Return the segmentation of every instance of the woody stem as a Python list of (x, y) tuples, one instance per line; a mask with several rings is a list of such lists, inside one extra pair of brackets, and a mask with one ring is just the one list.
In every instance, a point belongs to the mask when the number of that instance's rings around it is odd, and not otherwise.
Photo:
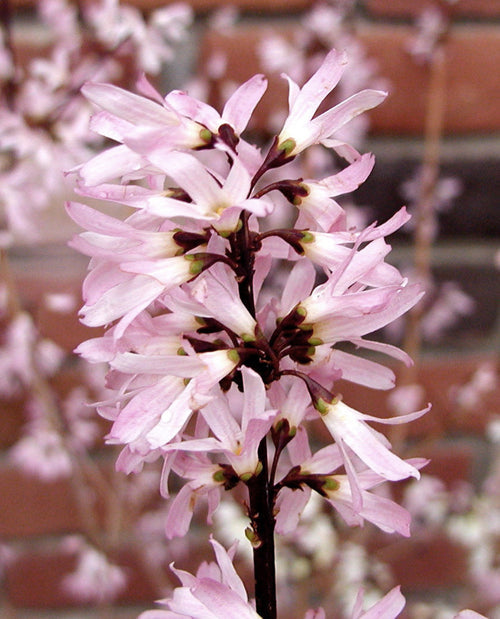
[(277, 619), (276, 591), (275, 560), (274, 535), (275, 521), (273, 513), (273, 494), (269, 479), (266, 437), (260, 443), (258, 451), (259, 459), (262, 464), (262, 470), (248, 482), (250, 505), (250, 516), (255, 537), (253, 554), (254, 558), (254, 570), (256, 609), (258, 614), (264, 619)]

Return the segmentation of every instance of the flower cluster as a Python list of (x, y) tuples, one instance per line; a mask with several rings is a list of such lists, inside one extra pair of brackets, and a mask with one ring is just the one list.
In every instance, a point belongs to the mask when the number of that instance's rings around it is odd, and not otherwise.
[[(389, 389), (395, 384), (393, 371), (374, 360), (353, 353), (356, 348), (410, 362), (400, 349), (365, 337), (400, 317), (423, 296), (418, 285), (411, 285), (385, 259), (390, 249), (384, 238), (409, 220), (404, 208), (383, 224), (359, 230), (347, 226), (345, 214), (335, 197), (353, 191), (371, 172), (374, 157), (362, 154), (339, 137), (339, 131), (352, 119), (383, 101), (385, 92), (365, 89), (318, 114), (318, 109), (337, 84), (346, 68), (346, 55), (332, 50), (302, 88), (289, 75), (289, 114), (269, 146), (258, 148), (242, 136), (266, 88), (266, 78), (257, 74), (235, 90), (221, 112), (183, 92), (175, 91), (162, 98), (145, 78), (139, 81), (140, 96), (105, 83), (86, 83), (84, 95), (101, 109), (92, 117), (93, 129), (118, 143), (77, 168), (79, 194), (132, 209), (124, 220), (80, 203), (68, 203), (68, 213), (85, 231), (72, 241), (72, 246), (92, 259), (83, 288), (82, 322), (90, 326), (107, 328), (104, 334), (80, 345), (78, 351), (90, 361), (110, 364), (107, 385), (115, 395), (97, 405), (101, 415), (113, 421), (107, 442), (124, 446), (116, 466), (125, 472), (139, 471), (144, 463), (163, 457), (162, 493), (168, 498), (171, 472), (182, 480), (181, 489), (171, 501), (166, 523), (167, 538), (186, 534), (198, 499), (206, 499), (210, 520), (224, 491), (245, 485), (250, 496), (248, 538), (256, 549), (263, 545), (256, 486), (265, 480), (267, 505), (277, 532), (292, 531), (313, 491), (326, 499), (351, 526), (368, 520), (384, 531), (409, 535), (409, 515), (403, 508), (372, 490), (382, 482), (417, 477), (424, 460), (404, 461), (392, 452), (389, 442), (370, 423), (403, 423), (422, 416), (427, 409), (386, 420), (349, 408), (334, 387), (339, 378), (377, 389)], [(343, 170), (320, 180), (290, 176), (291, 162), (309, 147), (322, 145), (344, 160)], [(323, 424), (333, 442), (313, 453), (306, 428), (308, 422)], [(273, 229), (271, 215), (278, 212), (291, 226)]]
[[(217, 541), (212, 539), (211, 543), (218, 563), (203, 563), (195, 575), (171, 567), (183, 585), (175, 589), (172, 598), (160, 601), (170, 610), (153, 610), (142, 613), (138, 619), (180, 619), (184, 618), (199, 619), (218, 619), (223, 616), (238, 617), (245, 619), (259, 619), (241, 581), (232, 564), (235, 550), (234, 544), (227, 552)], [(405, 601), (398, 586), (391, 591), (368, 610), (363, 613), (363, 591), (358, 596), (350, 619), (369, 619), (397, 617), (404, 606)], [(303, 619), (325, 619), (325, 612), (321, 609), (317, 611), (308, 611)]]
[(97, 136), (89, 131), (90, 104), (80, 95), (80, 87), (90, 79), (126, 83), (129, 78), (133, 80), (144, 71), (154, 74), (159, 72), (163, 63), (174, 56), (174, 44), (185, 35), (185, 30), (191, 20), (191, 11), (187, 5), (175, 4), (153, 11), (147, 22), (138, 10), (129, 6), (120, 6), (118, 0), (95, 0), (78, 7), (66, 0), (39, 0), (37, 7), (40, 25), (50, 43), (43, 55), (31, 57), (28, 63), (21, 63), (22, 54), (15, 49), (17, 40), (7, 19), (1, 24), (0, 45), (0, 223), (2, 229), (1, 246), (17, 242), (26, 243), (63, 235), (65, 241), (69, 234), (62, 206), (72, 187), (64, 179), (63, 170), (88, 159), (98, 144)]

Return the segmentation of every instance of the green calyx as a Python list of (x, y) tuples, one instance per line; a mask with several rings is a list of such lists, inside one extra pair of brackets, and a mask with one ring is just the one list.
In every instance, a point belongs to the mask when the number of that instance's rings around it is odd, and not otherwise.
[(202, 128), (199, 133), (199, 136), (202, 141), (208, 144), (212, 141), (213, 137), (213, 136), (212, 132), (208, 129), (206, 128)]
[(240, 362), (240, 356), (237, 350), (235, 349), (231, 349), (227, 351), (227, 355), (230, 360), (236, 364)]
[(299, 316), (305, 319), (307, 315), (307, 311), (303, 306), (299, 305), (295, 308), (295, 313)]
[(190, 261), (192, 263), (189, 267), (189, 273), (194, 276), (202, 272), (204, 265), (204, 261), (196, 258), (196, 255), (189, 254), (184, 256), (186, 260)]
[(262, 544), (262, 542), (253, 528), (249, 527), (248, 526), (245, 530), (245, 536), (249, 541), (251, 544), (253, 548), (259, 548)]
[(256, 341), (256, 337), (255, 334), (248, 333), (244, 333), (242, 334), (241, 335), (241, 340), (242, 338), (243, 342), (248, 343), (254, 342)]
[(263, 470), (263, 466), (260, 460), (257, 464), (254, 472), (248, 472), (244, 473), (239, 476), (240, 480), (245, 483), (249, 482), (253, 477), (257, 477), (262, 471)]
[(322, 488), (327, 492), (333, 492), (337, 491), (340, 487), (340, 483), (333, 477), (328, 477), (324, 480)]
[(296, 147), (296, 141), (292, 138), (288, 138), (283, 142), (279, 144), (278, 143), (277, 149), (284, 152), (284, 153), (288, 158), (293, 151)]
[(312, 337), (308, 340), (308, 344), (313, 347), (319, 346), (323, 344), (324, 343), (322, 339), (318, 337)]
[(325, 415), (328, 414), (329, 410), (329, 403), (327, 402), (322, 398), (319, 398), (313, 403), (315, 408), (321, 415)]
[(221, 469), (214, 473), (212, 477), (215, 482), (218, 483), (223, 483), (226, 481), (226, 477), (224, 471)]
[(315, 238), (314, 234), (308, 231), (303, 231), (302, 234), (301, 243), (310, 243), (314, 242)]

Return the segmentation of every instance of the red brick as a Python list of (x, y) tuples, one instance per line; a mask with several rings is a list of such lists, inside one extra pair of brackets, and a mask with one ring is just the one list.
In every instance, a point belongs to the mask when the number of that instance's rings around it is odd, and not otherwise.
[(77, 507), (70, 486), (70, 482), (65, 480), (56, 482), (44, 483), (34, 477), (26, 475), (10, 467), (0, 468), (0, 494), (2, 505), (0, 512), (0, 536), (7, 538), (37, 535), (52, 534), (77, 530), (81, 529), (81, 522)]
[[(412, 437), (437, 436), (460, 432), (483, 435), (487, 421), (500, 413), (500, 386), (485, 395), (480, 409), (469, 412), (457, 410), (451, 395), (452, 390), (467, 383), (480, 364), (484, 362), (498, 363), (498, 357), (492, 354), (470, 355), (444, 355), (423, 361), (418, 370), (416, 380), (424, 388), (425, 402), (432, 403), (432, 410), (422, 418), (407, 425), (407, 432)], [(336, 385), (337, 390), (348, 404), (360, 410), (385, 418), (389, 411), (387, 399), (391, 392), (378, 391), (362, 387), (340, 380)], [(399, 367), (394, 369), (398, 375), (396, 385), (402, 384), (403, 370)]]
[(2, 412), (0, 416), (0, 449), (5, 449), (11, 446), (20, 438), (22, 427), (24, 423), (24, 402), (21, 400), (8, 400), (0, 399), (0, 406)]
[[(220, 9), (228, 6), (232, 6), (236, 7), (240, 10), (251, 11), (262, 13), (268, 13), (284, 11), (290, 11), (308, 8), (311, 4), (311, 0), (237, 0), (229, 2), (226, 0), (191, 0), (187, 3), (196, 11), (203, 11)], [(178, 0), (170, 0), (170, 2), (162, 0), (133, 0), (133, 4), (142, 8), (155, 8)]]
[[(497, 104), (500, 94), (500, 75), (492, 69), (500, 64), (500, 37), (497, 27), (487, 26), (461, 26), (453, 29), (446, 46), (446, 65), (447, 83), (444, 128), (445, 133), (489, 132), (500, 129), (500, 110)], [(428, 69), (415, 63), (405, 49), (413, 31), (409, 26), (365, 25), (359, 29), (359, 35), (366, 47), (368, 56), (376, 61), (381, 76), (389, 81), (389, 96), (383, 104), (369, 113), (373, 133), (386, 135), (421, 134), (424, 128), (428, 83)], [(240, 26), (226, 35), (208, 32), (202, 42), (200, 58), (209, 58), (217, 49), (228, 56), (228, 76), (238, 83), (263, 70), (259, 63), (256, 50), (259, 42), (270, 32), (291, 36), (289, 27), (277, 28)], [(277, 101), (285, 105), (286, 89), (282, 80), (275, 76), (270, 82), (270, 87), (257, 110), (256, 119), (258, 125), (263, 125), (267, 114), (274, 109)]]
[[(500, 32), (497, 26), (484, 23), (480, 24), (460, 24), (453, 27), (446, 44), (446, 64), (447, 82), (444, 129), (447, 134), (464, 134), (474, 132), (486, 133), (500, 130), (500, 109), (496, 103), (500, 97), (500, 75), (495, 69), (500, 63)], [(419, 134), (423, 132), (428, 86), (428, 70), (412, 61), (406, 50), (408, 42), (414, 31), (410, 25), (368, 24), (364, 22), (357, 30), (366, 47), (369, 55), (378, 64), (380, 75), (389, 81), (389, 97), (383, 104), (370, 113), (373, 133), (386, 135)], [(200, 58), (207, 59), (216, 48), (228, 54), (228, 76), (238, 83), (263, 70), (256, 55), (256, 45), (268, 32), (273, 31), (289, 37), (291, 29), (290, 22), (276, 23), (272, 30), (270, 24), (238, 26), (225, 35), (209, 32), (203, 37)], [(275, 101), (286, 101), (286, 87), (282, 80), (275, 77), (256, 114), (257, 125), (262, 126)], [(277, 9), (279, 3), (271, 3), (272, 9)], [(211, 101), (220, 107), (222, 102)], [(497, 7), (500, 0), (493, 0)], [(203, 0), (208, 3), (216, 0)]]
[(448, 489), (452, 489), (459, 483), (464, 481), (470, 483), (474, 482), (473, 476), (479, 455), (474, 446), (463, 441), (446, 441), (433, 443), (432, 440), (418, 445), (414, 448), (412, 455), (430, 459), (429, 464), (423, 469), (423, 473), (438, 478), (447, 484)]
[[(42, 336), (51, 339), (68, 352), (73, 350), (83, 340), (96, 336), (100, 331), (85, 327), (78, 321), (78, 311), (82, 304), (81, 289), (86, 270), (87, 259), (66, 248), (64, 244), (27, 248), (24, 253), (12, 255), (10, 262), (13, 276), (22, 306), (31, 313)], [(75, 306), (73, 310), (63, 313), (48, 308), (46, 301), (49, 294), (69, 294), (75, 299)]]
[[(500, 130), (500, 111), (497, 104), (500, 94), (500, 75), (492, 69), (500, 64), (500, 38), (498, 29), (490, 26), (460, 26), (453, 29), (446, 43), (446, 98), (444, 116), (444, 132), (451, 134)], [(402, 133), (417, 134), (423, 132), (427, 95), (428, 73), (427, 69), (412, 62), (405, 48), (411, 34), (411, 28), (403, 26), (380, 26), (360, 29), (360, 35), (365, 44), (369, 56), (377, 61), (381, 75), (390, 80), (389, 96), (386, 102), (373, 111), (371, 115), (374, 132), (396, 135)]]
[[(426, 6), (436, 6), (436, 0), (421, 0), (418, 3), (412, 0), (371, 0), (364, 0), (364, 4), (368, 12), (375, 16), (392, 17), (412, 17), (421, 13), (422, 9)], [(455, 4), (450, 6), (450, 10), (454, 16), (461, 17), (496, 17), (500, 16), (500, 0), (460, 0)]]
[[(225, 0), (188, 0), (186, 3), (192, 7), (195, 11), (208, 11), (223, 8), (229, 5), (237, 7), (241, 10), (267, 13), (305, 9), (311, 6), (311, 0), (232, 0), (230, 3)], [(180, 0), (122, 0), (122, 4), (129, 4), (145, 10), (163, 7), (177, 2)], [(11, 0), (14, 6), (23, 7), (36, 6), (37, 0)], [(89, 3), (93, 0), (82, 0), (82, 4)]]
[[(26, 411), (26, 400), (22, 398), (30, 394), (24, 393), (15, 398), (9, 399), (0, 399), (0, 405), (2, 412), (0, 416), (0, 449), (6, 449), (10, 447), (21, 437), (24, 425), (28, 419)], [(49, 382), (49, 387), (52, 389), (57, 401), (63, 400), (75, 387), (87, 385), (82, 374), (83, 369), (81, 365), (77, 363), (70, 363), (52, 377)], [(101, 429), (101, 436), (105, 435), (109, 429), (110, 422), (96, 416)], [(94, 397), (89, 395), (89, 401)]]
[(498, 363), (498, 356), (493, 354), (477, 355), (447, 355), (440, 358), (426, 360), (422, 362), (419, 374), (419, 379), (424, 387), (428, 401), (432, 402), (433, 408), (430, 414), (439, 418), (439, 424), (445, 434), (458, 431), (483, 435), (487, 421), (500, 413), (500, 387), (485, 395), (481, 408), (468, 413), (457, 409), (452, 397), (452, 390), (467, 383), (482, 362)]
[(466, 554), (463, 548), (453, 543), (442, 534), (438, 533), (428, 535), (419, 539), (411, 539), (396, 538), (375, 553), (377, 558), (391, 567), (396, 582), (401, 585), (406, 592), (422, 590), (433, 590), (463, 585), (466, 571)]
[[(40, 550), (31, 549), (19, 555), (12, 563), (6, 571), (5, 584), (6, 593), (11, 604), (16, 607), (39, 608), (56, 608), (66, 606), (81, 606), (80, 602), (71, 597), (61, 585), (63, 577), (75, 568), (75, 556), (59, 549), (57, 544), (53, 544), (50, 549)], [(126, 589), (116, 603), (133, 603), (146, 602), (152, 604), (159, 597), (159, 593), (155, 592), (135, 557), (129, 553), (119, 553), (113, 561), (126, 569), (128, 580)]]

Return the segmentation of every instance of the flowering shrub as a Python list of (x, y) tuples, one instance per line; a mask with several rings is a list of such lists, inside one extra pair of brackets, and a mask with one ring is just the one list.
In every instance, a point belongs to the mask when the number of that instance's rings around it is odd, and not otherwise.
[[(404, 461), (391, 451), (389, 441), (371, 427), (371, 423), (404, 423), (420, 417), (427, 409), (390, 419), (380, 419), (349, 407), (334, 390), (338, 378), (379, 389), (390, 389), (395, 382), (392, 370), (352, 352), (354, 348), (382, 353), (410, 364), (409, 358), (395, 347), (365, 338), (405, 313), (423, 294), (383, 260), (390, 249), (384, 238), (408, 221), (404, 208), (386, 223), (359, 230), (347, 228), (345, 212), (333, 198), (356, 188), (369, 174), (374, 160), (337, 137), (338, 131), (354, 117), (384, 100), (385, 92), (365, 89), (317, 115), (317, 108), (337, 84), (346, 67), (346, 56), (332, 49), (314, 75), (300, 88), (289, 76), (289, 113), (278, 134), (264, 150), (244, 139), (245, 128), (266, 87), (266, 79), (258, 74), (240, 86), (226, 102), (222, 113), (178, 90), (162, 98), (144, 78), (140, 83), (141, 96), (102, 83), (87, 83), (83, 94), (101, 109), (93, 118), (93, 128), (119, 143), (77, 168), (79, 194), (131, 207), (134, 211), (123, 221), (80, 203), (68, 203), (69, 215), (86, 230), (72, 241), (72, 246), (91, 257), (90, 271), (84, 283), (83, 323), (108, 328), (103, 336), (82, 343), (78, 350), (89, 361), (109, 363), (107, 386), (116, 393), (98, 406), (100, 414), (113, 421), (107, 442), (124, 445), (116, 466), (126, 472), (139, 471), (144, 463), (163, 458), (162, 493), (168, 498), (171, 472), (183, 481), (180, 491), (170, 502), (165, 528), (167, 537), (186, 535), (197, 501), (206, 500), (209, 522), (225, 490), (246, 486), (247, 536), (254, 549), (257, 613), (264, 617), (276, 616), (273, 534), (293, 530), (313, 491), (332, 504), (350, 526), (369, 520), (385, 531), (409, 535), (409, 513), (392, 501), (372, 491), (379, 483), (417, 477), (424, 460)], [(288, 164), (310, 147), (320, 144), (343, 157), (346, 166), (338, 173), (319, 180), (290, 177)], [(334, 441), (318, 450), (310, 447), (308, 424), (323, 423)], [(292, 225), (286, 229), (266, 226), (266, 217), (283, 210)], [(225, 591), (227, 609), (247, 602)]]
[[(210, 537), (217, 563), (203, 563), (194, 575), (171, 566), (182, 586), (141, 617), (276, 617), (280, 575), (275, 575), (275, 533), (285, 542), (277, 547), (277, 563), (287, 563), (295, 549), (309, 554), (310, 565), (291, 560), (285, 570), (311, 582), (311, 565), (336, 565), (335, 584), (324, 604), (328, 617), (341, 608), (343, 617), (397, 617), (405, 604), (401, 591), (360, 544), (336, 539), (336, 525), (343, 520), (344, 530), (370, 523), (384, 533), (409, 536), (411, 516), (417, 533), (439, 527), (470, 548), (469, 579), (489, 605), (498, 604), (495, 557), (496, 461), (481, 498), (448, 493), (435, 478), (410, 483), (399, 506), (384, 481), (419, 480), (425, 460), (399, 458), (375, 424), (401, 424), (421, 417), (422, 387), (411, 382), (393, 394), (394, 419), (383, 419), (353, 408), (338, 392), (340, 380), (387, 391), (395, 384), (394, 372), (377, 361), (382, 353), (410, 367), (409, 355), (378, 340), (378, 330), (390, 327), (419, 301), (424, 291), (385, 261), (390, 249), (385, 238), (411, 221), (404, 208), (385, 223), (366, 225), (364, 213), (353, 227), (350, 213), (335, 200), (355, 190), (370, 175), (375, 158), (359, 152), (367, 118), (360, 113), (379, 104), (385, 95), (357, 40), (347, 35), (341, 15), (325, 5), (315, 7), (295, 42), (269, 38), (261, 48), (266, 70), (285, 71), (289, 89), (288, 109), (269, 117), (267, 145), (254, 145), (249, 128), (267, 83), (259, 74), (237, 88), (229, 83), (221, 114), (192, 93), (214, 85), (198, 80), (188, 94), (177, 90), (163, 97), (141, 76), (136, 95), (108, 82), (130, 87), (143, 70), (155, 74), (188, 24), (190, 12), (183, 4), (152, 12), (148, 20), (114, 1), (81, 5), (79, 13), (59, 0), (43, 0), (41, 15), (57, 41), (48, 57), (18, 67), (8, 33), (1, 31), (0, 70), (3, 108), (0, 112), (2, 247), (45, 239), (57, 231), (52, 210), (75, 183), (85, 203), (69, 202), (66, 210), (84, 230), (70, 245), (91, 258), (81, 313), (84, 324), (103, 328), (102, 335), (79, 346), (81, 356), (96, 365), (95, 375), (86, 367), (87, 383), (58, 398), (50, 384), (67, 360), (59, 347), (39, 336), (32, 318), (21, 307), (2, 255), (1, 316), (6, 325), (1, 352), (3, 370), (0, 389), (9, 397), (26, 391), (29, 420), (24, 435), (10, 451), (11, 463), (45, 481), (72, 477), (86, 525), (86, 538), (68, 538), (64, 547), (76, 556), (76, 569), (62, 580), (63, 589), (77, 599), (103, 607), (126, 590), (128, 574), (113, 555), (125, 537), (159, 590), (169, 590), (155, 566), (165, 561), (165, 538), (170, 556), (188, 554), (190, 545), (178, 541), (190, 531), (201, 504), (207, 507), (207, 523), (228, 549)], [(117, 470), (140, 475), (108, 480), (88, 457), (100, 434), (99, 422), (81, 401), (96, 398), (100, 414), (112, 423), (106, 441), (121, 448)], [(434, 339), (455, 316), (470, 312), (470, 300), (450, 285), (425, 317), (417, 313), (417, 328)], [(250, 598), (233, 564), (239, 528), (246, 531), (246, 553), (254, 557), (255, 600)], [(445, 203), (458, 189), (422, 174), (423, 180), (406, 186), (408, 199), (420, 200), (423, 187)], [(488, 371), (454, 393), (459, 406), (473, 406), (489, 388)], [(432, 62), (435, 44), (445, 33), (430, 22), (421, 24), (428, 36), (411, 50), (426, 62)], [(412, 616), (452, 617), (449, 607), (412, 605)], [(165, 500), (166, 512), (145, 511), (158, 485)], [(71, 299), (54, 297), (45, 301), (64, 311), (71, 310)], [(210, 79), (221, 76), (223, 59), (212, 58)], [(324, 610), (308, 610), (304, 619), (323, 619)], [(437, 229), (432, 220), (424, 226), (428, 243)], [(107, 531), (94, 519), (102, 503)], [(101, 109), (92, 119), (90, 134), (87, 121), (92, 105)], [(109, 365), (105, 390), (99, 371)], [(470, 610), (455, 617), (481, 617)], [(2, 546), (2, 563), (12, 559)], [(72, 171), (63, 181), (61, 166)]]
[(191, 20), (191, 11), (187, 5), (179, 3), (154, 11), (146, 22), (138, 10), (130, 6), (121, 6), (117, 0), (85, 2), (79, 8), (64, 0), (40, 0), (38, 8), (40, 24), (50, 44), (46, 52), (23, 63), (16, 49), (12, 26), (8, 19), (8, 1), (2, 11), (2, 28), (0, 36), (0, 145), (2, 156), (0, 163), (0, 202), (1, 246), (19, 243), (41, 242), (70, 235), (65, 219), (61, 218), (63, 201), (70, 196), (71, 185), (64, 179), (63, 171), (89, 158), (101, 142), (96, 133), (89, 131), (90, 106), (78, 92), (87, 80), (94, 79), (131, 85), (143, 71), (156, 75), (165, 62), (173, 58), (175, 44), (182, 39)]

